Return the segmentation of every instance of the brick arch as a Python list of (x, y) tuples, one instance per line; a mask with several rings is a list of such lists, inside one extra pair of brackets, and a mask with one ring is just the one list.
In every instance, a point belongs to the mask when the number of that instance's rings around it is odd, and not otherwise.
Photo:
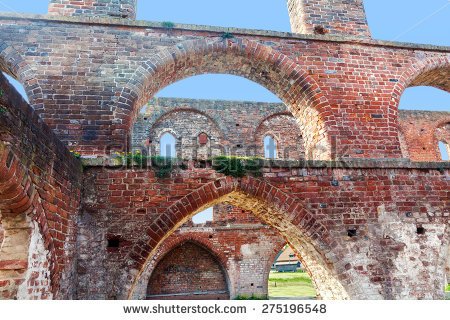
[[(185, 235), (180, 235), (175, 238), (168, 239), (161, 244), (146, 266), (138, 281), (142, 283), (147, 291), (148, 283), (152, 274), (156, 267), (163, 258), (171, 251), (184, 243), (190, 242), (203, 248), (211, 254), (217, 261), (221, 267), (225, 275), (227, 281), (228, 289), (230, 292), (229, 274), (228, 276), (226, 265), (227, 267), (227, 260), (226, 256), (222, 252), (218, 250), (206, 239), (202, 237), (195, 234), (183, 234)], [(142, 296), (139, 297), (135, 296), (132, 298), (142, 298)]]
[(228, 39), (217, 38), (213, 40), (194, 40), (181, 43), (168, 49), (161, 50), (138, 68), (126, 87), (121, 92), (116, 106), (115, 117), (131, 127), (133, 121), (139, 110), (139, 106), (144, 105), (155, 94), (163, 88), (175, 82), (191, 76), (210, 73), (231, 74), (243, 77), (260, 84), (280, 98), (294, 116), (301, 127), (310, 158), (319, 159), (329, 159), (331, 155), (330, 139), (329, 135), (336, 123), (328, 101), (317, 84), (296, 62), (279, 52), (269, 47), (251, 40), (238, 38)]
[(319, 298), (338, 299), (348, 299), (349, 296), (333, 265), (338, 262), (337, 258), (329, 258), (327, 254), (331, 249), (333, 240), (326, 227), (309, 212), (298, 199), (293, 198), (288, 194), (266, 182), (256, 178), (248, 177), (241, 179), (236, 179), (229, 177), (224, 177), (204, 185), (173, 204), (158, 218), (148, 227), (145, 233), (148, 240), (139, 240), (130, 251), (128, 262), (137, 272), (138, 276), (133, 281), (128, 297), (132, 297), (138, 281), (150, 257), (154, 254), (161, 243), (180, 226), (196, 214), (218, 203), (228, 203), (251, 211), (257, 217), (280, 232), (285, 241), (290, 243), (299, 256), (303, 257), (307, 269), (311, 276)]
[(417, 86), (431, 86), (445, 91), (450, 93), (450, 62), (448, 57), (436, 57), (417, 61), (413, 63), (405, 70), (403, 72), (399, 78), (391, 93), (391, 101), (389, 109), (389, 113), (390, 115), (388, 120), (389, 124), (398, 127), (398, 108), (401, 97), (407, 88)]
[(432, 58), (421, 60), (411, 64), (401, 75), (393, 90), (391, 95), (394, 102), (396, 102), (395, 106), (398, 106), (401, 96), (406, 88), (416, 86), (431, 86), (445, 91), (450, 92), (450, 62), (448, 57), (435, 57), (437, 58)]
[[(212, 123), (213, 123), (217, 130), (220, 134), (220, 138), (223, 138), (224, 127), (223, 129), (218, 123), (217, 120), (212, 117), (204, 112), (196, 109), (194, 108), (188, 107), (190, 108), (177, 108), (161, 114), (161, 115), (157, 117), (153, 124), (147, 128), (146, 133), (147, 136), (149, 136), (150, 132), (162, 121), (171, 116), (175, 113), (180, 112), (190, 112), (198, 114), (205, 117), (206, 118)], [(200, 134), (202, 131), (203, 133), (202, 129), (199, 129)]]
[[(53, 240), (50, 234), (44, 210), (39, 200), (39, 194), (35, 188), (33, 179), (29, 174), (17, 156), (2, 142), (0, 146), (0, 198), (0, 214), (4, 231), (3, 243), (0, 249), (0, 278), (5, 284), (0, 291), (0, 296), (10, 299), (23, 298), (30, 298), (34, 296), (26, 294), (29, 278), (34, 270), (29, 269), (37, 266), (29, 265), (30, 258), (34, 265), (48, 264), (51, 279), (54, 283), (59, 281), (54, 276), (57, 271), (57, 266), (48, 262), (48, 260), (56, 261), (56, 255), (54, 249)], [(36, 252), (31, 252), (31, 246), (36, 246), (32, 239), (34, 234), (38, 235), (37, 240), (43, 243), (44, 249), (49, 252), (49, 256), (41, 257), (36, 257)], [(32, 292), (38, 295), (33, 298), (45, 299), (52, 296), (48, 290), (53, 287), (49, 282), (47, 287), (41, 288), (41, 292)], [(26, 292), (21, 294), (19, 291)], [(56, 286), (52, 289), (56, 290)]]
[(441, 141), (445, 144), (447, 152), (447, 153), (450, 157), (450, 130), (446, 130), (446, 127), (450, 128), (450, 117), (446, 117), (446, 118), (436, 124), (433, 134), (434, 143), (436, 150), (436, 154), (438, 161), (441, 160), (441, 153), (439, 147), (439, 142)]
[(11, 76), (23, 85), (30, 102), (30, 103), (37, 112), (43, 111), (43, 95), (42, 90), (34, 73), (30, 66), (14, 47), (4, 42), (0, 43), (0, 72), (4, 72)]
[[(254, 132), (254, 143), (256, 147), (256, 154), (254, 155), (264, 157), (264, 141), (265, 136), (271, 136), (276, 143), (277, 155), (279, 159), (293, 159), (297, 160), (304, 157), (305, 151), (301, 130), (291, 113), (287, 112), (280, 112), (271, 115), (263, 119), (259, 124)], [(278, 118), (284, 116), (294, 119), (294, 123), (289, 123), (281, 121), (276, 122)], [(272, 119), (274, 122), (270, 122)], [(293, 151), (292, 148), (296, 148)]]

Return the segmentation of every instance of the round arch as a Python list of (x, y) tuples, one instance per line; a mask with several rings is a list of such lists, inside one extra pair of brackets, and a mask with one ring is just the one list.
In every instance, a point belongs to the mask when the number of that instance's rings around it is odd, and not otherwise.
[[(403, 72), (399, 78), (391, 93), (391, 103), (389, 108), (389, 112), (392, 116), (389, 117), (389, 121), (391, 125), (396, 125), (399, 129), (398, 120), (398, 108), (401, 97), (407, 88), (417, 86), (431, 86), (445, 91), (450, 93), (450, 62), (448, 57), (437, 57), (417, 61), (413, 63), (405, 70)], [(398, 134), (398, 138), (400, 141), (400, 137)]]
[(443, 57), (432, 58), (421, 60), (411, 64), (401, 75), (393, 90), (391, 95), (393, 102), (392, 107), (398, 107), (401, 96), (406, 88), (416, 86), (431, 86), (445, 91), (450, 93), (450, 63), (449, 58)]
[(21, 83), (24, 87), (30, 103), (37, 112), (43, 110), (43, 95), (42, 90), (33, 71), (29, 65), (14, 47), (4, 42), (0, 43), (0, 72), (4, 72), (11, 76)]
[(293, 114), (300, 126), (310, 158), (319, 159), (328, 159), (332, 156), (331, 152), (329, 132), (335, 124), (334, 117), (328, 102), (317, 84), (298, 64), (288, 57), (262, 44), (250, 40), (238, 38), (228, 39), (217, 38), (213, 40), (194, 40), (186, 41), (170, 48), (161, 50), (138, 68), (128, 83), (122, 90), (116, 106), (115, 117), (119, 119), (130, 126), (139, 110), (138, 106), (142, 105), (163, 88), (175, 82), (191, 76), (210, 73), (217, 74), (230, 74), (244, 77), (261, 85), (279, 97), (286, 105), (289, 111)]
[(279, 189), (259, 179), (250, 177), (239, 179), (225, 177), (203, 186), (179, 200), (166, 210), (165, 214), (153, 222), (146, 232), (150, 239), (139, 241), (131, 250), (129, 256), (137, 277), (133, 279), (128, 298), (132, 297), (138, 282), (150, 257), (154, 254), (161, 243), (180, 226), (197, 213), (213, 205), (220, 203), (228, 203), (252, 211), (254, 215), (278, 231), (286, 241), (290, 243), (298, 255), (302, 257), (308, 272), (312, 277), (313, 283), (319, 298), (332, 299), (349, 299), (349, 294), (336, 270), (339, 260), (333, 255), (327, 254), (331, 249), (333, 241), (326, 228), (309, 213), (302, 204)]

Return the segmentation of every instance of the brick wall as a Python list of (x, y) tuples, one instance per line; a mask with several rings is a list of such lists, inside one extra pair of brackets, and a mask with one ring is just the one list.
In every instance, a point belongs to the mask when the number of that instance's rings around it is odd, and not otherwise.
[(399, 126), (399, 134), (402, 138), (402, 148), (404, 151), (404, 156), (414, 161), (440, 161), (442, 160), (439, 148), (439, 140), (447, 144), (450, 139), (450, 112), (438, 112), (422, 111), (400, 110), (398, 122)]
[(352, 0), (348, 1), (336, 0), (287, 0), (291, 24), (291, 28), (292, 32), (299, 33), (314, 34), (323, 35), (327, 34), (334, 35), (340, 35), (362, 37), (370, 37), (370, 33), (365, 13), (363, 0)]
[(49, 15), (71, 16), (90, 16), (104, 18), (118, 18), (135, 20), (136, 16), (137, 0), (50, 0), (48, 12)]
[[(300, 129), (293, 116), (286, 109), (285, 105), (278, 103), (271, 103), (213, 100), (162, 98), (156, 98), (151, 100), (147, 106), (144, 114), (139, 114), (136, 122), (133, 127), (133, 149), (149, 154), (160, 155), (160, 140), (163, 133), (170, 132), (176, 139), (177, 156), (190, 159), (195, 158), (203, 159), (222, 154), (245, 156), (257, 156), (264, 157), (264, 138), (268, 135), (275, 139), (278, 157), (282, 159), (299, 159), (305, 157), (303, 143)], [(209, 141), (204, 146), (198, 142), (200, 133), (206, 133)]]
[[(133, 299), (144, 299), (147, 288), (152, 291), (155, 286), (152, 281), (156, 274), (160, 277), (161, 266), (165, 263), (168, 253), (178, 249), (183, 243), (192, 243), (197, 244), (214, 255), (223, 269), (227, 279), (227, 295), (234, 298), (240, 295), (268, 296), (268, 279), (270, 268), (276, 256), (284, 245), (285, 241), (280, 234), (257, 218), (250, 211), (227, 204), (219, 204), (214, 206), (213, 214), (214, 220), (199, 224), (185, 223), (166, 239), (148, 261), (144, 271), (140, 277), (139, 284), (133, 294)], [(181, 267), (184, 263), (178, 258), (170, 263), (173, 268)], [(191, 257), (189, 251), (181, 250), (183, 256)], [(166, 276), (175, 281), (178, 277), (170, 275)], [(207, 299), (215, 299), (217, 295), (210, 295)], [(202, 281), (208, 284), (207, 279)]]
[(1, 219), (0, 222), (0, 247), (1, 249), (1, 245), (3, 241), (4, 233), (4, 229), (2, 228)]
[[(335, 157), (377, 158), (402, 158), (397, 132), (397, 106), (404, 88), (413, 85), (429, 85), (448, 90), (448, 49), (429, 45), (412, 45), (371, 40), (352, 41), (345, 37), (328, 38), (318, 35), (303, 36), (286, 33), (250, 31), (238, 29), (210, 28), (175, 24), (170, 30), (158, 23), (109, 20), (98, 23), (81, 17), (44, 19), (40, 17), (2, 14), (0, 39), (5, 43), (0, 54), (7, 55), (13, 46), (23, 61), (15, 66), (21, 71), (28, 67), (28, 93), (41, 92), (32, 103), (45, 121), (67, 145), (87, 155), (104, 155), (116, 150), (128, 150), (128, 137), (136, 115), (152, 96), (163, 88), (186, 77), (206, 73), (221, 73), (238, 75), (259, 83), (281, 99), (298, 122), (302, 134), (307, 159), (329, 159)], [(225, 32), (231, 32), (235, 38), (224, 40), (220, 36)]]
[[(166, 132), (171, 132), (177, 139), (178, 157), (192, 158), (195, 154), (199, 158), (206, 158), (224, 153), (229, 154), (264, 157), (264, 136), (270, 136), (274, 138), (277, 149), (277, 155), (279, 159), (305, 159), (304, 144), (299, 126), (295, 119), (286, 109), (284, 104), (271, 103), (167, 98), (155, 98), (147, 105), (145, 113), (139, 115), (133, 127), (133, 149), (150, 154), (159, 154), (159, 143), (161, 135)], [(398, 122), (400, 147), (404, 158), (409, 158), (413, 161), (441, 161), (438, 143), (450, 141), (449, 133), (450, 112), (399, 110)], [(207, 133), (209, 138), (207, 145), (203, 146), (198, 143), (198, 135), (202, 132)]]
[(186, 242), (168, 252), (156, 267), (151, 276), (149, 281), (147, 295), (151, 298), (160, 299), (154, 295), (162, 295), (171, 296), (172, 299), (188, 299), (198, 294), (204, 295), (200, 299), (229, 299), (228, 286), (226, 276), (222, 266), (218, 262), (208, 251), (193, 243)]
[[(74, 284), (72, 278), (76, 231), (76, 222), (80, 197), (81, 164), (34, 111), (0, 72), (0, 106), (1, 110), (0, 125), (0, 162), (1, 181), (0, 193), (1, 197), (0, 206), (3, 231), (3, 244), (0, 251), (0, 298), (39, 299), (73, 297)], [(11, 72), (15, 67), (9, 67), (6, 71)]]
[[(85, 172), (84, 193), (92, 195), (83, 200), (80, 222), (79, 264), (79, 298), (100, 298), (112, 293), (119, 298), (131, 296), (136, 288), (128, 278), (132, 273), (142, 275), (150, 258), (168, 235), (198, 212), (218, 203), (226, 203), (248, 210), (287, 238), (312, 277), (318, 296), (324, 298), (382, 298), (386, 299), (411, 297), (442, 298), (444, 281), (448, 239), (448, 178), (448, 164), (413, 164), (405, 162), (361, 161), (361, 162), (298, 164), (294, 166), (265, 168), (263, 178), (227, 179), (213, 170), (190, 167), (186, 170), (176, 171), (168, 179), (157, 179), (153, 170), (127, 170), (111, 167), (88, 167)], [(114, 251), (107, 251), (107, 235), (119, 236), (123, 244)], [(419, 226), (426, 230), (424, 235), (416, 233)], [(430, 274), (429, 278), (420, 277), (417, 273)], [(349, 230), (356, 230), (356, 236), (349, 236)], [(96, 267), (103, 262), (104, 268)], [(422, 261), (436, 261), (431, 264)]]

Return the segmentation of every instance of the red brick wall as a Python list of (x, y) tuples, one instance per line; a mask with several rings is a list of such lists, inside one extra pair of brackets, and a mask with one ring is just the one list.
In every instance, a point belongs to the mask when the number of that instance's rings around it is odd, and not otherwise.
[(404, 137), (403, 148), (408, 153), (404, 156), (409, 158), (414, 161), (440, 161), (442, 160), (439, 148), (439, 141), (447, 142), (450, 141), (450, 112), (438, 112), (422, 111), (400, 110), (398, 124), (399, 122), (399, 132)]
[(363, 0), (352, 0), (348, 1), (336, 0), (288, 0), (288, 7), (290, 18), (292, 31), (296, 33), (317, 34), (322, 35), (329, 34), (333, 35), (337, 34), (349, 36), (366, 37), (370, 37), (370, 33), (365, 13)]
[(0, 222), (0, 248), (3, 241), (4, 233), (4, 229), (2, 228), (1, 219)]
[[(240, 295), (247, 295), (268, 296), (268, 279), (270, 268), (276, 256), (284, 245), (285, 241), (277, 231), (263, 223), (249, 211), (235, 206), (221, 204), (214, 206), (214, 221), (201, 224), (193, 224), (185, 223), (166, 239), (149, 259), (140, 278), (138, 286), (133, 293), (133, 299), (142, 299), (146, 297), (147, 285), (151, 280), (156, 268), (165, 257), (167, 253), (180, 246), (180, 244), (192, 242), (198, 244), (215, 255), (225, 271), (229, 285), (229, 295), (233, 298)], [(176, 267), (178, 262), (174, 261)]]
[[(0, 251), (0, 281), (0, 295), (4, 298), (17, 298), (18, 292), (21, 298), (72, 298), (74, 285), (72, 277), (74, 268), (73, 259), (76, 240), (76, 223), (80, 198), (81, 164), (58, 139), (51, 130), (0, 73), (0, 105), (2, 112), (0, 119), (0, 208), (2, 215), (2, 225), (5, 230), (16, 229), (21, 233), (11, 232), (11, 238), (6, 240), (12, 245)], [(46, 276), (50, 283), (43, 291), (41, 281), (35, 281), (33, 272), (28, 272), (33, 268), (36, 273), (50, 271)], [(13, 71), (14, 67), (8, 67), (8, 72)], [(14, 64), (14, 59), (7, 62)], [(37, 267), (42, 265), (42, 270)]]
[[(155, 98), (148, 103), (144, 114), (140, 114), (133, 126), (133, 132), (132, 141), (133, 149), (144, 153), (155, 154), (160, 154), (160, 138), (163, 133), (170, 132), (176, 137), (177, 156), (190, 159), (194, 157), (200, 159), (224, 154), (242, 156), (264, 156), (264, 149), (263, 140), (266, 135), (276, 136), (278, 152), (278, 157), (282, 159), (295, 159), (304, 158), (304, 144), (301, 138), (301, 131), (293, 116), (287, 110), (285, 105), (280, 103), (271, 103), (196, 99), (176, 98)], [(203, 131), (208, 135), (208, 143), (203, 146), (199, 144), (198, 137)]]
[[(159, 299), (160, 297), (151, 297), (152, 295), (169, 295), (173, 299), (187, 299), (193, 297), (195, 293), (202, 294), (202, 299), (229, 299), (227, 280), (223, 268), (215, 258), (210, 253), (200, 246), (190, 242), (186, 242), (171, 250), (158, 264), (152, 274), (148, 286), (148, 294), (151, 298)], [(219, 293), (217, 291), (226, 291)]]
[(290, 114), (278, 114), (266, 118), (259, 126), (256, 130), (255, 137), (256, 154), (261, 157), (265, 157), (264, 139), (267, 135), (273, 138), (276, 146), (276, 154), (278, 159), (304, 159), (306, 158), (303, 140), (300, 129), (294, 117)]
[(232, 205), (224, 204), (219, 204), (214, 206), (213, 213), (213, 220), (211, 225), (214, 226), (224, 225), (231, 224), (260, 224), (263, 222), (255, 216), (251, 211), (240, 208)]
[(105, 18), (115, 18), (130, 19), (134, 20), (136, 17), (137, 0), (83, 0), (50, 0), (48, 15), (74, 16), (92, 16)]
[[(413, 85), (429, 85), (448, 90), (449, 63), (446, 49), (418, 45), (414, 47), (388, 42), (378, 42), (368, 39), (356, 42), (343, 37), (323, 40), (322, 36), (293, 36), (289, 34), (248, 32), (241, 30), (231, 30), (235, 38), (224, 41), (221, 37), (225, 29), (215, 28), (208, 29), (178, 25), (169, 30), (149, 24), (139, 25), (117, 21), (100, 25), (81, 18), (72, 18), (72, 22), (18, 17), (3, 17), (0, 38), (9, 47), (14, 46), (24, 61), (17, 68), (31, 68), (27, 78), (35, 84), (27, 87), (28, 92), (46, 92), (32, 102), (49, 126), (67, 143), (86, 155), (104, 155), (115, 149), (128, 150), (128, 135), (136, 114), (154, 94), (169, 85), (190, 75), (219, 72), (229, 73), (248, 78), (266, 87), (282, 100), (299, 123), (307, 154), (317, 159), (329, 159), (333, 157), (380, 158), (401, 158), (397, 127), (397, 106), (404, 88)], [(99, 46), (98, 43), (114, 43), (114, 46)], [(89, 53), (80, 57), (77, 49)], [(25, 23), (28, 32), (22, 32)], [(61, 56), (65, 62), (60, 65)]]
[[(428, 266), (443, 272), (428, 271), (427, 267), (414, 264), (414, 269), (430, 273), (436, 281), (444, 275), (445, 268), (442, 247), (448, 240), (444, 230), (448, 222), (448, 178), (448, 169), (442, 164), (414, 164), (379, 161), (365, 162), (322, 163), (330, 167), (315, 167), (265, 168), (263, 177), (258, 179), (245, 178), (241, 179), (223, 178), (213, 170), (197, 168), (173, 173), (169, 179), (157, 179), (152, 170), (126, 170), (92, 167), (85, 171), (85, 193), (94, 195), (83, 201), (80, 224), (83, 241), (79, 246), (80, 253), (79, 268), (83, 273), (79, 278), (79, 298), (96, 297), (88, 289), (96, 288), (100, 295), (114, 291), (109, 283), (122, 288), (116, 294), (121, 297), (131, 290), (131, 283), (119, 282), (121, 272), (127, 273), (127, 267), (118, 267), (133, 265), (133, 272), (142, 271), (146, 263), (165, 235), (175, 231), (176, 225), (185, 221), (197, 212), (223, 201), (251, 211), (261, 219), (280, 232), (291, 244), (312, 276), (318, 293), (323, 297), (330, 297), (330, 281), (336, 281), (332, 287), (342, 286), (350, 297), (393, 298), (419, 295), (425, 297), (440, 297), (442, 293), (422, 279), (403, 274), (391, 264), (386, 269), (386, 263), (411, 264), (408, 257), (417, 257), (417, 252), (413, 253), (415, 245), (420, 243), (425, 258), (435, 257), (443, 266)], [(100, 234), (120, 235), (124, 243), (114, 252), (106, 252), (106, 240)], [(424, 238), (416, 234), (415, 228), (422, 225), (428, 230)], [(95, 266), (106, 261), (107, 274)], [(355, 229), (358, 236), (349, 238), (348, 229)], [(391, 239), (380, 238), (379, 233), (390, 234)], [(248, 230), (248, 235), (258, 241), (256, 234)], [(397, 240), (400, 234), (404, 234), (402, 241)], [(393, 283), (392, 278), (402, 279)], [(232, 245), (234, 240), (224, 242)], [(333, 266), (333, 272), (326, 268)], [(384, 221), (390, 217), (392, 222)], [(328, 256), (333, 258), (323, 261)]]

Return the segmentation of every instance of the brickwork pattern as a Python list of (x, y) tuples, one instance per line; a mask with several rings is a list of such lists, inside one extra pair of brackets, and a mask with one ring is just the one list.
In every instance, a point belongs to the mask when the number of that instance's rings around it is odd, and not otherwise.
[(159, 298), (152, 295), (172, 295), (173, 299), (181, 298), (185, 295), (191, 297), (196, 294), (203, 294), (205, 299), (212, 298), (207, 294), (212, 294), (214, 299), (219, 292), (225, 299), (229, 299), (227, 280), (223, 268), (208, 251), (193, 243), (189, 242), (182, 244), (178, 247), (171, 250), (159, 263), (153, 272), (148, 284), (148, 295), (151, 298)]
[(0, 247), (1, 249), (1, 245), (3, 241), (4, 235), (4, 229), (2, 228), (1, 219), (0, 222)]
[[(264, 86), (280, 98), (299, 123), (308, 159), (329, 159), (335, 157), (380, 158), (397, 158), (402, 157), (398, 139), (397, 120), (397, 105), (404, 88), (413, 85), (431, 85), (448, 90), (448, 49), (430, 46), (412, 46), (366, 39), (356, 43), (344, 37), (328, 38), (316, 36), (300, 37), (279, 33), (260, 33), (237, 29), (232, 31), (234, 38), (225, 40), (220, 37), (227, 29), (177, 25), (170, 30), (159, 24), (112, 21), (96, 24), (82, 18), (72, 18), (65, 20), (12, 16), (2, 16), (2, 56), (12, 45), (24, 61), (17, 66), (20, 72), (29, 68), (36, 90), (42, 90), (42, 95), (35, 107), (49, 126), (71, 147), (87, 155), (106, 155), (112, 150), (123, 150), (127, 148), (127, 137), (139, 109), (156, 93), (168, 85), (189, 76), (207, 73), (226, 73), (245, 77)], [(28, 33), (21, 32), (26, 21)]]
[[(73, 260), (76, 231), (76, 220), (80, 195), (81, 165), (58, 139), (47, 125), (42, 122), (34, 111), (8, 82), (4, 76), (0, 73), (0, 87), (2, 94), (0, 105), (2, 112), (0, 119), (0, 203), (2, 226), (4, 230), (4, 238), (0, 253), (0, 298), (15, 298), (22, 287), (21, 297), (35, 298), (58, 297), (72, 297), (73, 283), (71, 277), (73, 273)], [(49, 278), (40, 281), (32, 280), (41, 276), (29, 271), (31, 267), (37, 273), (41, 271)]]
[[(291, 244), (312, 276), (318, 296), (324, 298), (403, 298), (410, 296), (429, 298), (442, 298), (444, 290), (436, 285), (444, 282), (446, 255), (443, 251), (448, 241), (448, 178), (448, 168), (441, 172), (440, 166), (418, 169), (393, 164), (383, 169), (383, 162), (363, 163), (359, 169), (329, 168), (266, 168), (261, 179), (246, 178), (239, 180), (223, 177), (208, 169), (193, 168), (173, 174), (171, 178), (162, 180), (156, 178), (153, 170), (123, 170), (91, 168), (86, 173), (85, 192), (94, 196), (83, 201), (82, 218), (92, 238), (84, 237), (86, 249), (79, 252), (87, 257), (80, 266), (86, 273), (79, 285), (87, 284), (105, 293), (120, 287), (118, 294), (134, 291), (134, 287), (120, 271), (127, 270), (117, 265), (134, 266), (126, 274), (142, 273), (149, 258), (168, 235), (197, 213), (217, 203), (228, 203), (251, 211), (259, 218), (280, 232)], [(125, 244), (112, 254), (106, 251), (106, 240), (97, 237), (103, 234), (118, 234)], [(410, 275), (399, 265), (408, 263), (409, 258), (414, 258), (414, 267), (432, 275), (426, 279)], [(436, 259), (438, 265), (419, 266), (422, 254), (429, 259)], [(100, 261), (107, 261), (107, 275), (96, 267)], [(416, 234), (416, 227), (423, 227), (427, 230), (425, 236)], [(348, 230), (356, 230), (357, 237), (348, 237)], [(86, 292), (81, 297), (95, 299)]]
[(50, 0), (48, 12), (49, 15), (71, 16), (89, 16), (105, 18), (118, 18), (135, 20), (136, 16), (137, 0)]
[(405, 158), (409, 158), (414, 161), (440, 161), (442, 160), (439, 148), (439, 142), (441, 141), (448, 145), (448, 141), (450, 141), (450, 112), (411, 111), (400, 110), (399, 115), (399, 134), (401, 138), (403, 154)]
[[(177, 144), (178, 156), (190, 158), (196, 154), (198, 158), (206, 158), (212, 155), (223, 154), (232, 154), (242, 156), (256, 156), (265, 157), (263, 140), (266, 135), (271, 136), (275, 140), (277, 148), (277, 155), (279, 159), (302, 159), (306, 158), (300, 128), (295, 120), (282, 103), (273, 103), (186, 99), (172, 98), (155, 98), (148, 104), (145, 113), (139, 115), (133, 129), (133, 150), (138, 150), (144, 153), (159, 154), (159, 143), (162, 133), (169, 131), (177, 138)], [(440, 161), (439, 140), (448, 145), (450, 130), (448, 126), (450, 122), (450, 112), (417, 111), (411, 110), (399, 110), (398, 123), (398, 131), (401, 150), (403, 158), (409, 158), (413, 161)], [(203, 150), (198, 141), (199, 132), (205, 132), (209, 135), (208, 145)], [(182, 111), (191, 113), (193, 118), (178, 114)]]
[[(190, 159), (195, 158), (202, 159), (218, 155), (257, 156), (264, 157), (264, 138), (268, 135), (274, 138), (276, 142), (277, 151), (279, 159), (304, 159), (305, 157), (301, 131), (293, 116), (287, 112), (285, 105), (278, 103), (270, 103), (214, 100), (162, 98), (155, 98), (149, 102), (144, 113), (139, 115), (133, 127), (133, 149), (144, 153), (156, 155), (160, 154), (160, 139), (164, 132), (170, 132), (176, 139), (177, 156)], [(206, 145), (199, 144), (199, 136), (202, 132), (208, 135), (208, 141)]]
[[(212, 252), (223, 267), (227, 275), (229, 295), (234, 298), (240, 295), (247, 295), (268, 296), (268, 279), (270, 268), (276, 256), (286, 243), (278, 232), (269, 227), (247, 210), (227, 204), (219, 204), (214, 206), (213, 215), (213, 220), (198, 224), (194, 224), (189, 221), (179, 228), (164, 241), (153, 256), (149, 260), (141, 277), (138, 285), (133, 294), (133, 299), (144, 299), (149, 278), (154, 274), (155, 267), (166, 254), (181, 244), (188, 242), (198, 243), (204, 248)], [(213, 299), (217, 297), (212, 295), (208, 298)]]
[[(443, 299), (449, 244), (449, 163), (413, 163), (402, 160), (401, 140), (405, 146), (417, 136), (416, 129), (409, 129), (399, 123), (398, 104), (405, 88), (426, 84), (450, 92), (450, 52), (448, 47), (405, 44), (370, 39), (363, 23), (361, 1), (316, 0), (317, 5), (331, 4), (349, 13), (338, 17), (330, 10), (323, 11), (317, 21), (330, 23), (330, 35), (324, 34), (328, 29), (310, 25), (318, 34), (296, 34), (175, 24), (171, 29), (161, 23), (133, 21), (133, 13), (128, 11), (130, 19), (117, 19), (117, 0), (51, 1), (49, 16), (0, 13), (0, 71), (8, 73), (23, 83), (33, 108), (28, 105), (0, 74), (0, 211), (4, 238), (0, 252), (0, 298), (108, 299), (133, 297), (152, 257), (174, 231), (203, 209), (223, 203), (250, 211), (288, 240), (311, 276), (319, 299)], [(123, 168), (113, 159), (103, 158), (115, 151), (128, 151), (131, 128), (141, 107), (163, 88), (183, 78), (206, 73), (234, 74), (255, 81), (277, 95), (296, 120), (303, 140), (306, 159), (328, 161), (266, 161), (261, 177), (231, 178), (217, 173), (207, 161), (188, 161), (186, 170), (177, 169), (165, 178), (157, 178), (154, 169)], [(448, 138), (448, 120), (434, 122), (435, 114), (418, 118), (416, 127), (431, 131), (424, 136), (425, 143)], [(81, 173), (81, 163), (68, 151), (67, 146), (95, 159), (85, 162), (85, 171)], [(305, 0), (290, 12), (292, 18), (306, 11), (313, 0)], [(408, 146), (409, 157), (429, 160), (428, 156)], [(126, 9), (134, 9), (135, 1), (126, 1)], [(353, 34), (361, 25), (361, 34)], [(245, 248), (251, 258), (252, 248)]]
[(348, 1), (336, 0), (287, 0), (292, 32), (299, 33), (325, 35), (325, 34), (336, 35), (343, 35), (357, 37), (370, 37), (370, 33), (365, 13), (363, 0), (352, 0)]

